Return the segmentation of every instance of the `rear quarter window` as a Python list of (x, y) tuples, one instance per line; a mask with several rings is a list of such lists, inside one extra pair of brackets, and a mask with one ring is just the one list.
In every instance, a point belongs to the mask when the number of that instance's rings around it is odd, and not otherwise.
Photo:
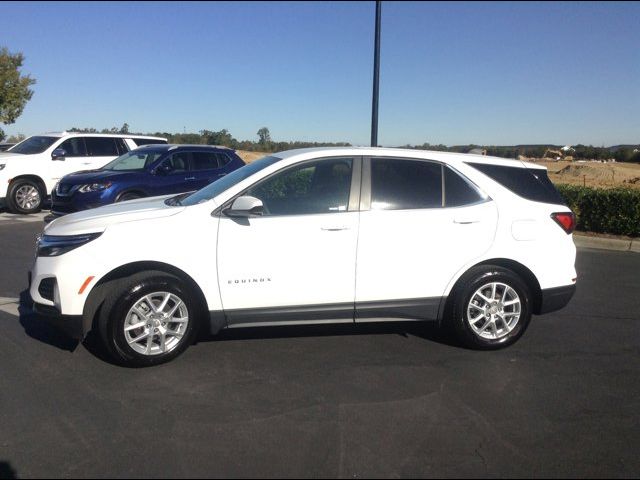
[(153, 144), (167, 144), (167, 141), (158, 139), (133, 138), (131, 140), (138, 146), (148, 145)]
[(549, 179), (545, 169), (535, 169), (475, 163), (467, 162), (467, 164), (482, 172), (517, 195), (529, 200), (544, 203), (565, 205), (565, 201)]

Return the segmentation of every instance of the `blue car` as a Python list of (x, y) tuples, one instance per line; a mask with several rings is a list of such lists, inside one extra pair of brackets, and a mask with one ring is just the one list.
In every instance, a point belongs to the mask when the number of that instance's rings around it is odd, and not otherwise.
[(54, 217), (122, 201), (198, 190), (227, 174), (245, 165), (244, 161), (230, 148), (199, 145), (147, 145), (129, 152), (117, 158), (98, 170), (82, 171), (64, 176), (55, 187), (51, 195), (52, 201), (51, 211)]

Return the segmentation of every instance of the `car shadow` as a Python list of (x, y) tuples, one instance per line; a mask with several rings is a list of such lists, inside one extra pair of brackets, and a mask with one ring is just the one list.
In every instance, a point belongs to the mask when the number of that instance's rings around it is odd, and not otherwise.
[(74, 352), (80, 342), (71, 338), (61, 331), (46, 322), (43, 317), (33, 310), (31, 301), (28, 290), (25, 290), (20, 293), (18, 310), (19, 314), (19, 321), (28, 336), (34, 339), (66, 351)]
[(448, 330), (439, 326), (437, 322), (399, 321), (390, 322), (352, 323), (347, 324), (297, 325), (238, 328), (224, 329), (215, 335), (202, 335), (198, 342), (207, 342), (287, 338), (363, 335), (399, 335), (405, 337), (413, 336), (429, 341), (455, 347), (460, 347), (459, 343)]
[(14, 469), (9, 462), (1, 461), (0, 462), (0, 479), (15, 479), (19, 478), (16, 471)]

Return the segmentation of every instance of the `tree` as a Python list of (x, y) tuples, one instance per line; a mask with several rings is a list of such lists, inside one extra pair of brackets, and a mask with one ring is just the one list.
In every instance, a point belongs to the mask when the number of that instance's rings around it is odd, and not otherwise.
[(259, 142), (262, 146), (266, 146), (267, 144), (271, 142), (270, 133), (268, 128), (267, 127), (263, 127), (258, 130), (257, 134), (259, 138)]
[(129, 134), (129, 127), (128, 123), (125, 122), (120, 129), (119, 133), (124, 134)]
[[(20, 71), (25, 57), (20, 53), (12, 54), (3, 46), (0, 50), (0, 123), (5, 124), (13, 124), (22, 113), (27, 102), (31, 99), (33, 92), (29, 87), (37, 82), (28, 75), (22, 75)], [(0, 127), (0, 140), (4, 139), (5, 133)]]

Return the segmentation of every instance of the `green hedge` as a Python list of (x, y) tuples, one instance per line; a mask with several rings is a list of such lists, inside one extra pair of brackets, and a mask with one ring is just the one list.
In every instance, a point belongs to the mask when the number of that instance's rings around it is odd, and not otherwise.
[(600, 189), (571, 185), (555, 185), (577, 217), (577, 230), (631, 236), (640, 236), (640, 190), (622, 188), (608, 189)]

